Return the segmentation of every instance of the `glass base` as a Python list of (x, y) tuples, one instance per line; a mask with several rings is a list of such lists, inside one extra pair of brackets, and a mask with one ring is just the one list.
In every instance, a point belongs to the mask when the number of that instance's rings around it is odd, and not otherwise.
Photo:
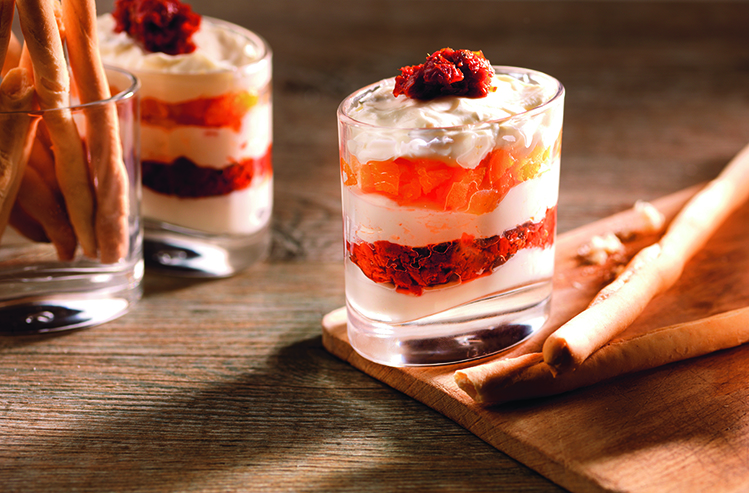
[(169, 224), (145, 219), (144, 224), (144, 257), (147, 269), (175, 276), (206, 278), (228, 277), (261, 261), (267, 256), (271, 241), (270, 226), (266, 225), (259, 231), (250, 235), (214, 235)]
[(25, 335), (45, 333), (84, 328), (108, 322), (125, 314), (129, 309), (140, 297), (140, 293), (129, 293), (130, 297), (111, 297), (78, 299), (72, 298), (46, 298), (0, 307), (0, 317), (3, 321), (0, 335)]
[(376, 363), (393, 367), (449, 364), (481, 358), (503, 351), (519, 343), (540, 329), (548, 319), (550, 308), (550, 284), (546, 282), (516, 291), (472, 302), (423, 319), (399, 324), (390, 324), (371, 320), (362, 316), (347, 302), (349, 343), (360, 355)]
[(0, 295), (0, 335), (28, 335), (86, 328), (113, 320), (125, 314), (142, 296), (141, 284), (143, 265), (140, 261), (129, 267), (114, 266), (110, 269), (104, 268), (75, 266), (75, 268), (57, 263), (24, 272), (24, 277), (18, 276), (11, 279), (3, 279)]

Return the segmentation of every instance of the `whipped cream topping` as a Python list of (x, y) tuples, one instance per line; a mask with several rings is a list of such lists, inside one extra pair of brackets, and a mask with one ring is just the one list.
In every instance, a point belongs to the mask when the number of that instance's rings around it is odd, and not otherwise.
[(517, 77), (499, 73), (494, 75), (492, 85), (495, 89), (484, 98), (473, 98), (450, 96), (424, 101), (393, 95), (394, 79), (387, 79), (371, 86), (349, 99), (350, 105), (341, 109), (354, 121), (346, 141), (347, 150), (361, 162), (381, 161), (402, 157), (433, 157), (466, 168), (475, 168), (487, 154), (498, 146), (532, 150), (541, 140), (547, 147), (557, 138), (561, 129), (561, 111), (550, 111), (537, 114), (528, 112), (552, 100), (560, 90), (558, 83), (552, 80), (533, 81), (520, 73)]
[(551, 99), (556, 92), (556, 87), (541, 85), (529, 84), (504, 74), (495, 74), (492, 80), (493, 90), (484, 98), (473, 98), (449, 96), (426, 101), (413, 99), (402, 95), (397, 97), (393, 97), (394, 79), (386, 79), (380, 83), (358, 100), (348, 112), (350, 117), (362, 123), (393, 128), (433, 128), (458, 126), (501, 119), (527, 111), (536, 107)]
[(154, 53), (145, 50), (124, 32), (115, 33), (115, 19), (109, 12), (98, 17), (97, 26), (100, 52), (104, 63), (119, 66), (129, 70), (138, 70), (193, 74), (235, 69), (259, 60), (264, 56), (262, 49), (237, 30), (228, 28), (229, 24), (203, 16), (199, 30), (192, 36), (197, 48), (191, 54), (173, 55), (158, 52)]

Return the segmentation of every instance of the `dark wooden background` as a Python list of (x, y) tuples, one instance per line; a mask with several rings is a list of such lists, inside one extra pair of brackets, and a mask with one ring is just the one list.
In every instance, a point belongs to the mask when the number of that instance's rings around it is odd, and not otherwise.
[[(343, 304), (341, 226), (335, 110), (344, 96), (363, 85), (397, 73), (399, 66), (420, 63), (426, 54), (442, 47), (481, 49), (494, 64), (527, 66), (558, 77), (567, 88), (558, 229), (563, 232), (629, 207), (638, 199), (653, 199), (714, 177), (749, 138), (749, 2), (530, 2), (418, 0), (195, 0), (190, 2), (199, 13), (236, 22), (265, 36), (274, 50), (275, 203), (272, 252), (268, 261), (233, 278), (209, 281), (184, 280), (146, 273), (144, 298), (127, 316), (95, 328), (51, 336), (0, 338), (0, 491), (296, 491), (559, 491), (558, 487), (435, 412), (337, 360), (321, 347), (320, 320), (325, 313)], [(111, 10), (111, 0), (100, 0), (100, 12)]]

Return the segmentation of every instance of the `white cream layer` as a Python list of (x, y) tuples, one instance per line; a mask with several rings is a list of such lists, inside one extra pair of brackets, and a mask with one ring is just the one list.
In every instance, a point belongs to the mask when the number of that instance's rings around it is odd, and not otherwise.
[(421, 296), (399, 293), (391, 286), (376, 283), (367, 278), (357, 266), (346, 259), (345, 272), (345, 283), (346, 299), (359, 313), (373, 320), (389, 323), (404, 323), (440, 313), (468, 302), (517, 288), (535, 282), (552, 279), (554, 267), (554, 247), (544, 249), (536, 248), (520, 250), (509, 260), (489, 275), (472, 280), (466, 283), (425, 290)]
[(527, 83), (506, 75), (494, 75), (493, 84), (498, 89), (482, 99), (450, 96), (427, 101), (414, 100), (401, 95), (395, 98), (392, 93), (394, 79), (386, 79), (376, 84), (359, 99), (354, 99), (346, 114), (357, 122), (348, 127), (348, 133), (342, 136), (348, 153), (356, 157), (359, 162), (383, 161), (401, 157), (427, 157), (455, 163), (463, 168), (475, 168), (490, 151), (496, 148), (512, 148), (516, 157), (522, 157), (540, 144), (548, 148), (559, 136), (562, 124), (562, 103), (532, 115), (527, 112), (553, 99), (560, 89), (558, 83), (550, 81), (543, 84)]
[(434, 211), (429, 209), (401, 207), (389, 198), (376, 194), (359, 195), (344, 187), (342, 192), (348, 239), (355, 241), (357, 239), (370, 243), (380, 240), (416, 247), (459, 239), (463, 233), (479, 238), (491, 237), (529, 221), (537, 222), (543, 220), (547, 209), (557, 204), (560, 166), (558, 159), (548, 171), (533, 179), (521, 183), (512, 188), (494, 211), (479, 215), (466, 213)]
[(144, 186), (142, 192), (142, 207), (144, 217), (213, 234), (250, 234), (259, 230), (269, 222), (271, 216), (273, 201), (273, 180), (270, 176), (268, 179), (253, 181), (250, 187), (221, 196), (198, 198), (184, 198), (156, 193)]
[(269, 103), (258, 103), (245, 115), (239, 133), (230, 128), (208, 128), (196, 126), (180, 126), (169, 130), (146, 124), (142, 125), (141, 136), (141, 159), (146, 160), (155, 160), (168, 164), (178, 157), (183, 156), (204, 167), (221, 168), (248, 158), (259, 158), (265, 155), (272, 141), (271, 128), (272, 109)]

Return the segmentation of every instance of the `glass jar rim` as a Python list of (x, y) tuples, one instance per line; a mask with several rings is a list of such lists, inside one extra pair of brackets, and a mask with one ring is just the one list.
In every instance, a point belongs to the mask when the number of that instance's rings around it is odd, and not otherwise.
[(44, 114), (62, 110), (79, 111), (88, 108), (101, 106), (112, 103), (115, 104), (128, 100), (134, 97), (140, 87), (140, 81), (135, 75), (128, 71), (121, 68), (108, 65), (104, 65), (105, 72), (115, 72), (120, 74), (129, 80), (127, 87), (117, 93), (110, 96), (109, 98), (87, 103), (80, 103), (58, 108), (38, 109), (27, 111), (22, 110), (10, 111), (0, 111), (0, 115), (22, 114), (42, 117)]

